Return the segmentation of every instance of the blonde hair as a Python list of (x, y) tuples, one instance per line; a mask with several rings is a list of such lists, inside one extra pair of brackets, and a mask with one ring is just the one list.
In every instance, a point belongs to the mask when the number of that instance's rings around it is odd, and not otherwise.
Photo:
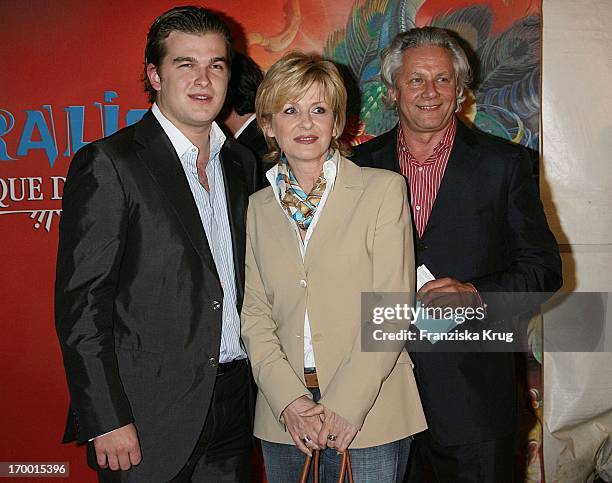
[(255, 108), (257, 121), (264, 135), (269, 151), (264, 157), (264, 160), (277, 162), (281, 155), (281, 150), (275, 138), (267, 136), (267, 128), (271, 125), (272, 115), (280, 112), (287, 101), (300, 100), (312, 85), (320, 86), (323, 98), (329, 105), (334, 115), (336, 133), (331, 142), (331, 148), (339, 150), (344, 156), (349, 152), (343, 142), (339, 139), (345, 127), (346, 117), (347, 92), (342, 78), (336, 66), (331, 62), (317, 55), (312, 55), (301, 52), (290, 52), (274, 63), (265, 75), (263, 80), (258, 89), (255, 102)]

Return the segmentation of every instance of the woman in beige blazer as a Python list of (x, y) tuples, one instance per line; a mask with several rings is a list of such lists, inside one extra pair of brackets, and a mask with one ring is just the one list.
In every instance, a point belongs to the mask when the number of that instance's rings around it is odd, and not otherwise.
[(414, 265), (410, 214), (404, 178), (388, 171), (360, 168), (346, 158), (339, 137), (345, 125), (346, 90), (336, 67), (330, 61), (300, 53), (289, 53), (271, 67), (257, 93), (256, 114), (271, 151), (268, 156), (278, 163), (266, 173), (271, 186), (251, 196), (247, 222), (246, 285), (242, 316), (242, 333), (259, 390), (255, 418), (255, 435), (261, 439), (268, 482), (275, 483), (297, 482), (306, 456), (314, 449), (323, 449), (321, 470), (328, 481), (336, 481), (340, 460), (339, 454), (350, 446), (354, 481), (380, 483), (402, 481), (412, 434), (427, 428), (407, 352), (365, 352), (361, 350), (361, 292), (414, 292)]

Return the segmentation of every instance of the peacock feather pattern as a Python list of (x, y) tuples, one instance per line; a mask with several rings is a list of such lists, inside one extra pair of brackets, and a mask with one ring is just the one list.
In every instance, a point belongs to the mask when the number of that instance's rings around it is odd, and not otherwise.
[[(503, 32), (492, 32), (493, 14), (487, 5), (475, 5), (454, 10), (450, 9), (432, 19), (431, 24), (454, 31), (464, 39), (472, 51), (475, 62), (475, 81), (472, 86), (476, 112), (470, 119), (478, 129), (538, 150), (539, 145), (540, 73), (540, 18), (536, 14), (521, 18)], [(355, 6), (345, 28), (329, 36), (323, 54), (345, 67), (352, 79), (348, 79), (359, 86), (352, 95), (349, 87), (349, 118), (360, 118), (366, 138), (386, 132), (397, 123), (397, 114), (384, 106), (385, 87), (380, 77), (380, 52), (396, 34), (413, 27), (418, 12), (426, 0), (367, 0)]]

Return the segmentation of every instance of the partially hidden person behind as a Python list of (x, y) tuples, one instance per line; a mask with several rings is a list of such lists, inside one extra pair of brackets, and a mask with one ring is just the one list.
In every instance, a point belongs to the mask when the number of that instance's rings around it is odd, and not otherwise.
[(255, 108), (255, 101), (257, 90), (263, 79), (263, 73), (259, 67), (252, 58), (239, 52), (235, 52), (232, 62), (231, 78), (229, 84), (225, 105), (219, 116), (220, 121), (238, 142), (247, 147), (255, 154), (258, 164), (258, 175), (262, 186), (268, 185), (264, 173), (273, 165), (263, 160), (268, 151), (265, 139), (256, 121)]
[(270, 186), (250, 197), (247, 223), (246, 285), (242, 315), (242, 333), (258, 388), (254, 434), (261, 439), (267, 478), (272, 483), (298, 481), (306, 455), (317, 449), (323, 450), (320, 465), (326, 481), (336, 481), (342, 454), (349, 446), (355, 482), (394, 482), (402, 480), (412, 435), (427, 428), (408, 355), (400, 346), (395, 352), (366, 352), (361, 349), (361, 292), (414, 292), (415, 276), (410, 215), (403, 177), (383, 170), (360, 168), (343, 156), (346, 152), (339, 139), (345, 124), (346, 91), (336, 65), (319, 57), (296, 52), (285, 55), (269, 69), (259, 89), (256, 101), (257, 119), (262, 128), (276, 164), (266, 173)]
[(75, 155), (67, 175), (60, 226), (55, 299), (56, 322), (70, 393), (70, 407), (65, 439), (88, 444), (88, 463), (97, 470), (101, 481), (154, 482), (249, 482), (252, 447), (251, 374), (240, 339), (239, 314), (243, 292), (246, 206), (256, 184), (255, 158), (247, 149), (225, 136), (214, 121), (224, 102), (231, 64), (231, 41), (228, 27), (211, 11), (197, 7), (176, 7), (157, 18), (149, 30), (145, 52), (145, 89), (153, 106), (140, 121), (107, 138), (87, 145)]

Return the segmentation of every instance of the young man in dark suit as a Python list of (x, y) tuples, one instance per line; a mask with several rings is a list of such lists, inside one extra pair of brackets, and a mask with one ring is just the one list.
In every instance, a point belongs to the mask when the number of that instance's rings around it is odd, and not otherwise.
[(230, 74), (232, 50), (229, 30), (216, 14), (199, 7), (177, 7), (161, 15), (150, 27), (145, 54), (145, 88), (153, 105), (140, 122), (78, 151), (70, 167), (64, 191), (56, 278), (56, 326), (61, 345), (71, 399), (65, 441), (88, 442), (88, 459), (103, 481), (155, 482), (218, 481), (248, 482), (252, 442), (250, 373), (240, 338), (239, 315), (244, 287), (245, 215), (249, 195), (257, 183), (254, 155), (226, 137), (213, 121), (223, 105)]
[[(413, 215), (417, 266), (424, 264), (436, 278), (423, 286), (417, 295), (425, 306), (444, 306), (450, 295), (473, 308), (481, 308), (487, 303), (487, 292), (554, 292), (561, 286), (561, 263), (556, 242), (549, 229), (531, 172), (531, 164), (526, 150), (470, 129), (454, 116), (464, 99), (464, 89), (471, 76), (466, 55), (455, 38), (441, 28), (423, 27), (399, 34), (382, 53), (381, 75), (388, 89), (388, 100), (398, 108), (400, 122), (394, 129), (358, 147), (353, 158), (357, 164), (399, 171), (407, 178)], [(514, 437), (517, 419), (517, 398), (513, 354), (476, 352), (414, 352), (412, 356), (429, 430), (416, 437), (410, 464), (409, 482), (495, 483), (512, 482), (515, 462)]]

